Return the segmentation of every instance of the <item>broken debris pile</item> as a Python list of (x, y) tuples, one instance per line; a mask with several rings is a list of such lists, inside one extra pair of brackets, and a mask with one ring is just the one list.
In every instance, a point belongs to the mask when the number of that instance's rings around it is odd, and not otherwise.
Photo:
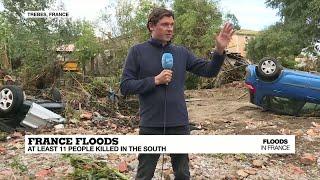
[[(118, 95), (112, 90), (107, 91), (105, 90), (99, 90), (95, 86), (94, 91), (90, 91), (93, 90), (84, 85), (83, 88), (79, 87), (73, 87), (72, 89), (68, 88), (63, 91), (63, 99), (65, 100), (66, 106), (65, 115), (67, 119), (79, 118), (79, 115), (86, 111), (89, 112), (96, 112), (100, 115), (104, 117), (115, 117), (117, 118), (119, 114), (126, 116), (136, 116), (138, 112), (139, 106), (138, 100), (136, 96), (128, 97), (123, 97)], [(100, 92), (105, 91), (105, 94)], [(105, 86), (104, 89), (108, 89)]]
[(224, 84), (231, 83), (234, 81), (240, 81), (244, 79), (245, 75), (245, 69), (248, 64), (250, 64), (250, 61), (246, 59), (238, 53), (232, 53), (228, 52), (227, 51), (226, 56), (221, 72), (220, 72), (215, 80), (215, 87), (219, 87)]

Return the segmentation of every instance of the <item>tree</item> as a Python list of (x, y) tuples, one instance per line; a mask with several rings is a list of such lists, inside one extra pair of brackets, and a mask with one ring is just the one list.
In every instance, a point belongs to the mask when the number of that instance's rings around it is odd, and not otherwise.
[(7, 49), (8, 44), (8, 40), (7, 35), (9, 31), (9, 25), (6, 19), (4, 18), (3, 13), (0, 12), (0, 69), (5, 69), (10, 70), (12, 69), (11, 64), (8, 57), (8, 47)]
[[(158, 1), (142, 0), (138, 1), (138, 4), (135, 4), (131, 1), (118, 0), (116, 4), (116, 24), (110, 25), (110, 22), (112, 22), (112, 17), (108, 14), (103, 14), (101, 20), (104, 24), (108, 24), (114, 32), (109, 38), (108, 43), (104, 46), (108, 49), (112, 51), (116, 51), (116, 57), (111, 58), (107, 59), (107, 64), (109, 65), (108, 70), (110, 74), (119, 78), (120, 78), (125, 57), (127, 56), (128, 50), (132, 45), (143, 42), (149, 38), (150, 34), (147, 29), (146, 25), (148, 16), (152, 9), (158, 5), (156, 5)], [(106, 7), (107, 10), (115, 7)], [(108, 33), (102, 32), (104, 34)]]
[(227, 21), (233, 24), (235, 30), (240, 30), (241, 28), (239, 24), (239, 22), (235, 15), (231, 13), (227, 13), (224, 17), (224, 21)]
[[(154, 7), (172, 5), (175, 16), (175, 35), (173, 41), (176, 44), (182, 44), (199, 56), (208, 58), (210, 52), (214, 46), (215, 41), (214, 37), (219, 30), (219, 28), (222, 23), (222, 16), (215, 2), (208, 0), (177, 0), (173, 1), (169, 0), (140, 0), (137, 5), (136, 5), (130, 1), (119, 0), (121, 1), (117, 1), (116, 10), (116, 19), (117, 25), (115, 29), (115, 35), (110, 38), (109, 49), (117, 49), (117, 57), (115, 61), (122, 66), (123, 63), (129, 48), (133, 45), (145, 41), (151, 36), (146, 27), (148, 15)], [(194, 83), (189, 83), (197, 85), (199, 81), (199, 77), (193, 76), (189, 76), (187, 84), (192, 81), (191, 79), (194, 77)], [(104, 15), (104, 21), (107, 23), (111, 21), (110, 15)], [(188, 88), (192, 86), (187, 85)]]
[(320, 38), (320, 33), (319, 29), (320, 25), (320, 19), (318, 15), (320, 14), (320, 3), (316, 0), (301, 0), (303, 1), (295, 0), (266, 0), (266, 6), (279, 10), (278, 14), (281, 16), (282, 21), (277, 23), (276, 25), (271, 26), (255, 38), (254, 40), (250, 41), (247, 47), (248, 53), (248, 57), (256, 61), (266, 56), (272, 56), (277, 58), (282, 61), (283, 65), (289, 67), (293, 67), (294, 63), (293, 58), (300, 54), (302, 49), (309, 46), (313, 43), (316, 38)]
[(318, 0), (300, 0), (302, 1), (296, 0), (266, 0), (266, 4), (270, 7), (279, 10), (278, 14), (282, 17), (283, 23), (290, 31), (294, 33), (298, 36), (297, 41), (300, 44), (307, 45), (315, 39), (313, 38), (320, 38), (320, 16), (319, 18), (320, 10), (320, 4)]
[(94, 29), (90, 23), (85, 21), (82, 24), (82, 28), (81, 35), (75, 43), (76, 49), (75, 56), (80, 60), (82, 67), (83, 72), (84, 76), (86, 73), (86, 69), (85, 67), (88, 62), (93, 61), (94, 57), (98, 55), (102, 50), (102, 46), (98, 39), (95, 35), (94, 33)]
[(211, 50), (215, 43), (214, 38), (215, 34), (219, 31), (219, 28), (222, 23), (222, 16), (217, 7), (216, 3), (211, 1), (205, 0), (175, 0), (173, 5), (173, 9), (175, 14), (175, 31), (174, 42), (177, 44), (182, 44), (194, 52), (197, 56), (207, 57), (209, 51)]
[(41, 0), (24, 0), (17, 2), (6, 0), (2, 0), (5, 9), (3, 13), (4, 17), (8, 23), (8, 27), (6, 35), (7, 43), (7, 53), (9, 57), (13, 64), (13, 68), (18, 68), (22, 62), (23, 63), (26, 64), (35, 69), (33, 70), (35, 71), (41, 67), (46, 63), (50, 61), (50, 58), (53, 53), (51, 53), (52, 45), (53, 42), (51, 36), (49, 27), (50, 25), (50, 21), (45, 19), (30, 19), (24, 18), (24, 12), (27, 10), (45, 10), (50, 7), (54, 1), (52, 0), (47, 1)]
[(56, 63), (57, 57), (56, 48), (62, 45), (69, 44), (73, 44), (77, 41), (81, 51), (77, 52), (80, 58), (83, 68), (88, 61), (93, 61), (93, 57), (100, 52), (101, 48), (97, 38), (96, 38), (91, 24), (78, 21), (74, 21), (70, 18), (27, 18), (23, 16), (26, 11), (34, 11), (61, 10), (65, 10), (63, 3), (58, 4), (58, 6), (55, 6), (55, 0), (22, 0), (17, 2), (8, 0), (0, 0), (4, 6), (4, 12), (1, 12), (0, 22), (6, 22), (5, 25), (0, 27), (0, 35), (5, 34), (4, 37), (0, 37), (0, 48), (5, 47), (7, 57), (9, 57), (16, 75), (21, 77), (22, 85), (30, 86), (30, 82), (38, 88), (48, 87), (53, 85), (59, 73), (56, 73), (60, 66)]
[[(209, 53), (215, 45), (215, 41), (214, 36), (218, 33), (220, 25), (222, 24), (222, 16), (220, 12), (217, 7), (216, 3), (208, 0), (175, 0), (173, 5), (173, 9), (175, 14), (175, 30), (174, 43), (183, 45), (193, 52), (198, 56), (205, 58), (209, 58)], [(202, 79), (190, 73), (188, 73), (186, 81), (186, 89), (192, 89), (197, 88), (201, 81), (208, 81), (208, 79)]]
[(283, 24), (279, 23), (262, 32), (254, 39), (249, 42), (247, 47), (248, 53), (248, 57), (255, 62), (257, 62), (264, 57), (273, 57), (277, 58), (281, 61), (284, 66), (293, 68), (294, 64), (293, 59), (301, 52), (302, 46), (295, 42), (298, 37), (293, 33), (286, 28)]

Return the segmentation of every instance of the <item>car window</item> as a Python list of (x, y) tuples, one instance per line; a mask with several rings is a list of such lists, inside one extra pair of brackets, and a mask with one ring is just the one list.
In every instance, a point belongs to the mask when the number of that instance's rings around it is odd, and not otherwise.
[[(265, 96), (262, 100), (262, 106), (267, 109), (268, 109), (277, 113), (283, 114), (296, 115), (301, 115), (302, 109), (305, 106), (306, 102), (304, 101), (294, 99), (290, 98), (273, 96)], [(308, 107), (306, 107), (305, 112), (307, 111)]]
[(304, 108), (302, 108), (300, 113), (307, 116), (320, 116), (320, 104), (312, 103), (307, 102), (303, 107)]

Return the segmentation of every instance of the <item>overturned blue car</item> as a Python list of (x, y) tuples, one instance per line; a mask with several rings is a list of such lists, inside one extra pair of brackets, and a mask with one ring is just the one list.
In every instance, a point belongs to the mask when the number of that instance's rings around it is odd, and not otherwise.
[(283, 68), (279, 62), (274, 58), (263, 58), (258, 65), (248, 65), (246, 69), (246, 75), (245, 82), (250, 94), (250, 102), (267, 110), (270, 110), (277, 113), (297, 116), (301, 115), (320, 116), (320, 74), (311, 73)]

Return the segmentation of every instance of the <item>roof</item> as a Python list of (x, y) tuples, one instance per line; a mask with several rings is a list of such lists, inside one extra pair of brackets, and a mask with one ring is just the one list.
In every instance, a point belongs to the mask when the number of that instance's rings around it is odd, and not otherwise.
[(56, 51), (59, 52), (73, 52), (75, 49), (75, 45), (73, 44), (68, 44), (66, 45), (62, 45), (56, 48)]
[(258, 34), (260, 32), (258, 31), (251, 30), (245, 29), (242, 29), (238, 30), (234, 33), (240, 35), (245, 35), (254, 36)]

